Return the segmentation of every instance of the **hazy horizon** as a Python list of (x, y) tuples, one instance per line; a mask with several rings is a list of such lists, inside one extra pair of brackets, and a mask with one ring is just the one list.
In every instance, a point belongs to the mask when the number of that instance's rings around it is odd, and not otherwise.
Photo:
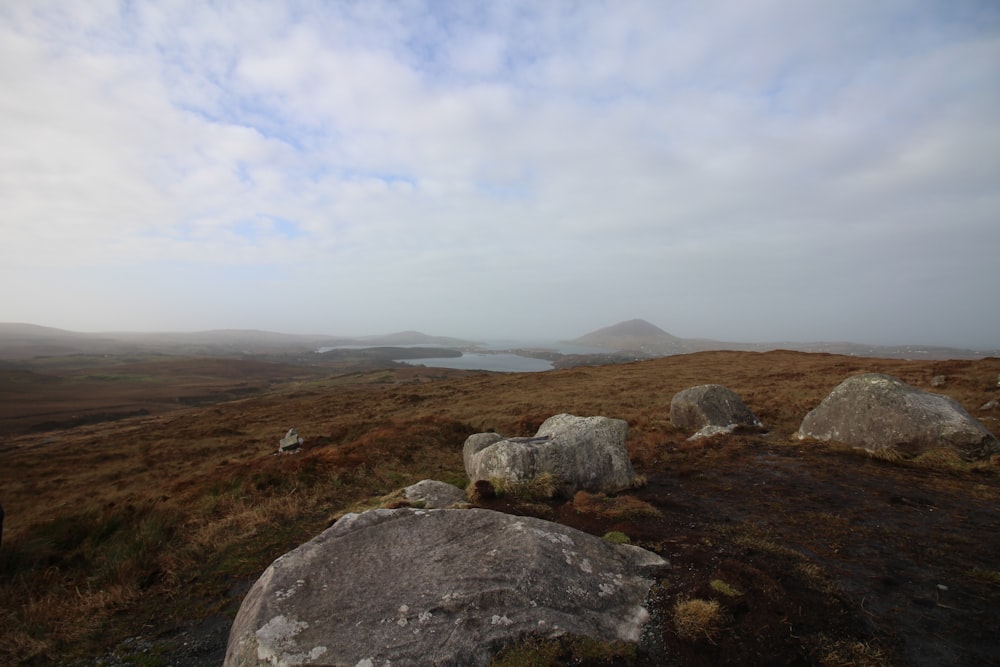
[[(5, 324), (39, 326), (88, 335), (150, 335), (181, 336), (232, 331), (236, 333), (244, 332), (349, 340), (361, 340), (403, 334), (411, 332), (439, 338), (450, 338), (483, 346), (487, 349), (501, 350), (516, 347), (556, 347), (574, 346), (573, 340), (614, 325), (599, 326), (594, 329), (558, 338), (534, 336), (528, 334), (518, 337), (507, 337), (460, 335), (445, 331), (419, 331), (411, 328), (389, 331), (360, 333), (315, 331), (295, 333), (272, 329), (233, 329), (229, 328), (207, 329), (200, 328), (180, 330), (112, 330), (108, 329), (90, 330), (76, 330), (22, 322), (0, 322), (0, 327)], [(896, 348), (919, 347), (941, 347), (993, 353), (1000, 350), (999, 346), (981, 346), (965, 347), (915, 341), (903, 341), (884, 343), (872, 343), (868, 341), (833, 339), (794, 340), (790, 339), (750, 340), (702, 336), (676, 336), (681, 339), (714, 341), (718, 343), (796, 345), (828, 344), (832, 345), (847, 344), (866, 346)], [(595, 352), (606, 348), (583, 346), (589, 351)], [(348, 344), (347, 347), (365, 347), (364, 344)], [(390, 343), (374, 342), (369, 345), (390, 345)], [(421, 343), (408, 343), (403, 346), (422, 345)], [(671, 331), (664, 332), (673, 335)]]
[(741, 342), (813, 341), (1000, 349), (1000, 6), (988, 1), (702, 3), (368, 2), (121, 3), (97, 1), (0, 5), (1, 136), (0, 319), (84, 332), (247, 330), (360, 337), (409, 330), (473, 340), (524, 339), (568, 340), (627, 319), (642, 318), (678, 337)]

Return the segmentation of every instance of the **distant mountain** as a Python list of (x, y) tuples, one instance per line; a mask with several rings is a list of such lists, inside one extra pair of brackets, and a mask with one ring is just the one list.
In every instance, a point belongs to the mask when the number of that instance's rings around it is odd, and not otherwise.
[(25, 359), (48, 356), (134, 354), (162, 353), (175, 355), (220, 356), (263, 354), (278, 354), (310, 352), (323, 347), (352, 346), (369, 347), (393, 345), (472, 346), (470, 342), (448, 337), (432, 336), (414, 331), (407, 331), (383, 335), (356, 337), (287, 334), (260, 330), (212, 330), (193, 332), (127, 332), (83, 333), (29, 324), (13, 323), (0, 323), (0, 359)]
[(107, 354), (133, 351), (123, 350), (124, 344), (115, 338), (99, 334), (88, 334), (24, 323), (0, 323), (0, 358), (12, 359), (29, 358), (37, 356), (62, 356), (72, 354)]
[(569, 342), (575, 345), (606, 348), (621, 351), (640, 352), (655, 356), (681, 353), (689, 351), (683, 339), (674, 336), (643, 319), (633, 319), (588, 333)]
[(846, 342), (826, 342), (806, 343), (798, 342), (744, 343), (698, 338), (679, 338), (642, 319), (633, 319), (594, 331), (567, 342), (576, 345), (604, 348), (641, 357), (654, 357), (714, 350), (753, 351), (761, 352), (778, 349), (882, 358), (929, 359), (967, 359), (997, 356), (998, 350), (977, 351), (938, 346), (901, 345), (897, 346), (878, 346)]
[(259, 330), (222, 329), (191, 332), (124, 332), (101, 334), (122, 341), (149, 347), (184, 353), (211, 352), (215, 350), (235, 352), (249, 352), (278, 351), (293, 348), (309, 348), (328, 340), (330, 336), (289, 334)]
[(635, 338), (651, 337), (657, 339), (679, 340), (678, 338), (643, 319), (633, 319), (597, 330), (586, 335), (582, 339), (594, 339), (628, 337)]
[(24, 323), (0, 323), (0, 341), (35, 341), (44, 340), (48, 341), (77, 340), (91, 337), (89, 335), (56, 328)]

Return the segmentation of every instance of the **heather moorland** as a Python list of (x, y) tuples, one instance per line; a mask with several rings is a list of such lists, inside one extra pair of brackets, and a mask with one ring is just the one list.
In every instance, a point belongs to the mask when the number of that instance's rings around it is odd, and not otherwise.
[[(1000, 576), (996, 562), (1000, 529), (998, 459), (970, 462), (943, 448), (912, 459), (793, 439), (802, 418), (845, 378), (861, 372), (886, 372), (912, 385), (951, 396), (995, 433), (1000, 410), (980, 407), (999, 396), (1000, 359), (914, 361), (775, 351), (765, 353), (712, 351), (633, 362), (518, 374), (454, 371), (377, 362), (326, 365), (289, 358), (101, 357), (1, 369), (0, 499), (7, 513), (0, 556), (0, 659), (6, 664), (110, 664), (209, 665), (221, 662), (229, 625), (247, 587), (271, 560), (317, 534), (344, 512), (399, 503), (396, 490), (427, 477), (467, 486), (460, 449), (468, 434), (493, 430), (508, 436), (529, 435), (552, 414), (603, 415), (628, 420), (628, 452), (645, 485), (618, 495), (578, 493), (571, 498), (524, 494), (477, 500), (484, 507), (554, 520), (600, 536), (612, 532), (665, 557), (672, 568), (655, 586), (649, 600), (658, 642), (654, 653), (586, 650), (568, 641), (511, 648), (496, 664), (529, 664), (606, 664), (991, 664), (1000, 659)], [(692, 442), (669, 422), (669, 401), (677, 391), (706, 382), (723, 384), (737, 392), (769, 429), (765, 434), (733, 435)], [(293, 425), (305, 441), (298, 454), (275, 455), (278, 440)]]

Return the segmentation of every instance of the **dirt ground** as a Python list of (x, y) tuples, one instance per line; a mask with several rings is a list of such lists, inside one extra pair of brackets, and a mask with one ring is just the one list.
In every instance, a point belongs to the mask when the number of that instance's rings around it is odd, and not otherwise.
[[(482, 506), (555, 520), (600, 536), (614, 530), (671, 561), (671, 571), (655, 585), (648, 604), (654, 617), (637, 658), (595, 660), (565, 659), (561, 664), (701, 665), (1000, 665), (1000, 460), (972, 465), (944, 456), (917, 461), (883, 460), (856, 451), (792, 439), (800, 421), (838, 383), (855, 372), (886, 372), (919, 387), (951, 395), (996, 434), (1000, 409), (982, 407), (1000, 396), (1000, 359), (945, 361), (878, 360), (820, 354), (714, 352), (617, 365), (573, 368), (536, 374), (448, 373), (416, 368), (333, 374), (292, 368), (256, 379), (241, 365), (235, 381), (261, 387), (257, 393), (200, 407), (180, 404), (168, 412), (0, 436), (0, 498), (8, 512), (4, 549), (34, 545), (40, 526), (88, 507), (155, 506), (190, 513), (190, 521), (228, 521), (227, 516), (197, 517), (194, 510), (232, 486), (261, 508), (278, 496), (304, 499), (313, 479), (335, 479), (336, 487), (319, 508), (326, 517), (425, 477), (461, 479), (461, 444), (468, 433), (494, 430), (508, 436), (531, 435), (543, 419), (559, 412), (618, 417), (630, 422), (628, 444), (634, 467), (647, 484), (618, 496), (583, 495), (545, 500), (484, 499)], [(228, 624), (249, 584), (270, 560), (322, 528), (324, 517), (313, 513), (268, 518), (277, 537), (261, 543), (259, 532), (207, 553), (204, 569), (190, 572), (180, 588), (152, 578), (129, 600), (108, 608), (111, 620), (85, 640), (48, 640), (38, 631), (36, 652), (21, 664), (61, 664), (59, 653), (78, 655), (76, 664), (218, 665), (224, 652)], [(767, 434), (728, 436), (692, 443), (669, 422), (669, 399), (683, 388), (713, 381), (735, 390), (770, 430)], [(718, 603), (719, 617), (698, 635), (683, 637), (675, 622), (675, 606), (688, 599)], [(292, 423), (306, 439), (305, 451), (293, 457), (274, 457), (275, 442)], [(146, 367), (88, 373), (91, 382), (148, 383)], [(0, 612), (10, 625), (18, 623), (35, 600), (0, 600)], [(85, 620), (68, 611), (49, 633)], [(73, 566), (50, 553), (46, 573)], [(207, 584), (225, 562), (224, 587)], [(225, 375), (223, 366), (206, 366), (203, 375)], [(185, 540), (190, 527), (173, 534), (171, 544)]]
[[(657, 510), (661, 516), (614, 516), (579, 510), (580, 502), (553, 503), (548, 508), (507, 506), (506, 511), (527, 511), (599, 535), (615, 530), (670, 560), (673, 571), (657, 585), (653, 603), (663, 633), (640, 664), (689, 665), (903, 664), (910, 665), (1000, 665), (1000, 588), (984, 574), (995, 569), (1000, 546), (1000, 513), (996, 504), (1000, 487), (995, 476), (920, 470), (847, 452), (833, 452), (808, 446), (775, 445), (766, 438), (741, 437), (671, 452), (669, 464), (643, 469), (649, 484), (631, 494)], [(690, 642), (679, 639), (672, 625), (672, 606), (683, 597), (719, 601), (726, 616), (717, 633)], [(711, 587), (720, 580), (739, 593), (727, 594)]]

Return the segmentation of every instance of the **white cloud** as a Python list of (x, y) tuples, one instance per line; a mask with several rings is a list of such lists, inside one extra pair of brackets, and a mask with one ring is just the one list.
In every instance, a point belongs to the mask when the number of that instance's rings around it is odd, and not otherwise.
[[(835, 328), (846, 336), (935, 341), (995, 341), (1000, 317), (981, 308), (998, 279), (1000, 150), (1000, 13), (989, 4), (900, 3), (774, 3), (458, 3), (234, 3), (26, 3), (0, 9), (0, 144), (0, 194), (3, 198), (0, 306), (13, 318), (78, 328), (102, 328), (102, 318), (117, 318), (123, 328), (146, 328), (149, 315), (129, 322), (121, 307), (84, 313), (64, 303), (54, 280), (24, 280), (39, 270), (84, 272), (64, 279), (134, 309), (143, 289), (164, 305), (161, 327), (276, 326), (253, 318), (256, 309), (277, 310), (282, 300), (329, 304), (334, 316), (306, 315), (312, 330), (475, 329), (453, 304), (496, 312), (500, 336), (520, 332), (522, 319), (558, 336), (640, 315), (685, 335), (819, 338)], [(967, 324), (956, 326), (920, 309), (920, 294), (949, 294), (947, 311)], [(905, 329), (870, 321), (887, 301), (906, 305)], [(249, 275), (258, 275), (253, 291), (240, 292)]]

